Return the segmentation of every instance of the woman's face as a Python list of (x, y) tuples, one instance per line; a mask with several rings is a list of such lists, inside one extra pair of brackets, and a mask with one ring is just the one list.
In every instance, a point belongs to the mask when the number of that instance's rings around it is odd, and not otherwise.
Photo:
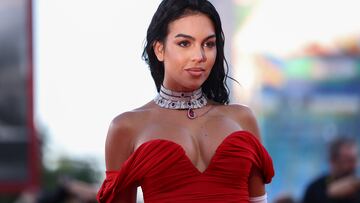
[(169, 24), (168, 33), (164, 43), (159, 42), (155, 43), (154, 48), (155, 53), (159, 61), (163, 61), (165, 73), (163, 85), (169, 89), (177, 91), (192, 91), (200, 87), (208, 77), (211, 71), (215, 61), (217, 52), (216, 49), (216, 39), (215, 30), (212, 22), (205, 14), (192, 14), (178, 19)]

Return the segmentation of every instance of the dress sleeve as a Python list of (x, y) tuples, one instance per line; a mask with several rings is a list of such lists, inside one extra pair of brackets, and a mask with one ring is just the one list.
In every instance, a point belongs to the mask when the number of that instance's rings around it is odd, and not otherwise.
[(113, 190), (116, 177), (119, 175), (119, 171), (106, 171), (106, 175), (105, 179), (102, 184), (97, 194), (97, 198), (98, 202), (110, 202), (109, 200), (114, 198), (110, 196)]
[(168, 142), (163, 142), (160, 140), (156, 140), (142, 145), (130, 155), (128, 159), (124, 162), (118, 171), (106, 171), (106, 177), (101, 186), (97, 194), (97, 198), (98, 202), (103, 203), (108, 203), (112, 202), (120, 196), (125, 195), (126, 191), (130, 188), (139, 186), (144, 177), (148, 176), (152, 176), (157, 173), (160, 173), (165, 170), (180, 159), (182, 154), (176, 151), (182, 150), (173, 146), (175, 145)]
[(251, 155), (250, 157), (253, 163), (261, 172), (263, 176), (264, 182), (265, 184), (270, 183), (275, 173), (274, 170), (272, 159), (271, 157), (265, 148), (258, 139), (254, 136), (250, 134), (247, 138), (247, 145), (249, 152), (250, 150)]

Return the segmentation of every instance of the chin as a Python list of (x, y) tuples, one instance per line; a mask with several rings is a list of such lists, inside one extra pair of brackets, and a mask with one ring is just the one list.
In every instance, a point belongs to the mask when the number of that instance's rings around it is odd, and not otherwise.
[(195, 81), (197, 82), (188, 83), (185, 85), (184, 86), (185, 88), (191, 90), (195, 90), (200, 88), (204, 82), (205, 81)]

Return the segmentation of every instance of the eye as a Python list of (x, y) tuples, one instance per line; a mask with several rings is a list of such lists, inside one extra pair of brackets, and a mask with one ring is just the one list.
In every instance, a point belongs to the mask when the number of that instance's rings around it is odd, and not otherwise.
[(182, 41), (178, 43), (179, 46), (184, 47), (188, 47), (190, 44), (190, 42), (186, 41)]
[(204, 47), (212, 48), (216, 46), (216, 43), (213, 41), (209, 41), (204, 43)]

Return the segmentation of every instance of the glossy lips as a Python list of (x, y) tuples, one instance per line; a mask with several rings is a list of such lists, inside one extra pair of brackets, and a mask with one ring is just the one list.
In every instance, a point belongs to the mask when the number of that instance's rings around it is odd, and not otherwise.
[(201, 68), (187, 68), (189, 69), (185, 69), (190, 75), (194, 77), (198, 77), (202, 75), (205, 71), (205, 69)]

